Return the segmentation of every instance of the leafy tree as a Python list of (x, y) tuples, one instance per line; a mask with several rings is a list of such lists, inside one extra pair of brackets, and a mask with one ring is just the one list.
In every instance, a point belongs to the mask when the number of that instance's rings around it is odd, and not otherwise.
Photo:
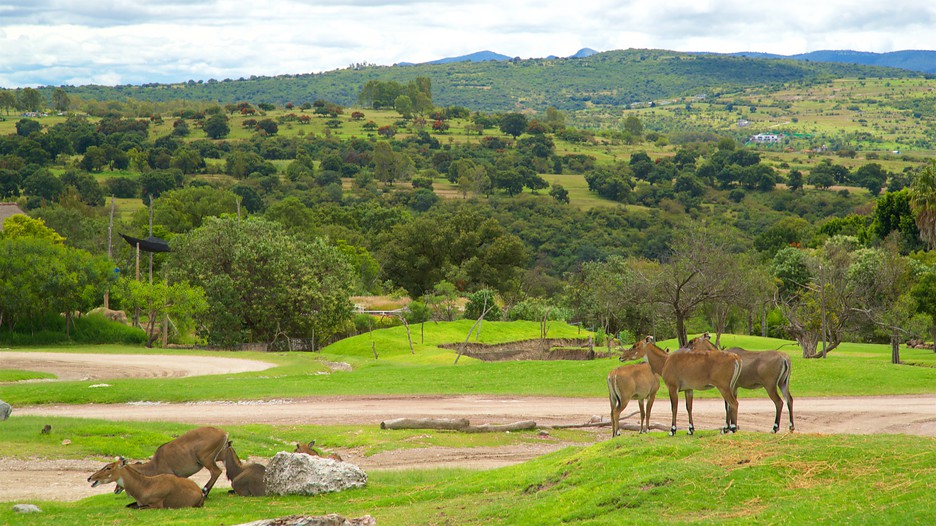
[(21, 214), (16, 214), (7, 217), (3, 223), (2, 238), (9, 239), (31, 238), (49, 242), (55, 244), (63, 244), (65, 239), (54, 230), (46, 226), (44, 221), (38, 218), (34, 218)]
[(895, 231), (899, 232), (903, 245), (899, 250), (904, 253), (914, 250), (921, 250), (926, 247), (921, 241), (920, 234), (911, 205), (911, 194), (909, 190), (905, 189), (897, 192), (887, 192), (878, 198), (871, 216), (871, 222), (868, 228), (868, 232), (880, 240), (884, 240)]
[(65, 187), (61, 180), (46, 169), (39, 169), (24, 179), (22, 185), (23, 194), (30, 196), (35, 196), (43, 199), (49, 202), (53, 202), (57, 201), (64, 191)]
[(395, 110), (400, 113), (403, 118), (407, 119), (411, 118), (414, 110), (413, 100), (407, 95), (401, 94), (395, 100), (393, 105)]
[(526, 131), (528, 124), (528, 119), (524, 114), (518, 113), (508, 113), (501, 116), (499, 122), (499, 129), (504, 133), (517, 138)]
[(936, 343), (936, 272), (931, 271), (923, 274), (920, 277), (910, 290), (910, 294), (914, 302), (915, 311), (929, 317), (930, 323), (931, 335)]
[(496, 320), (501, 318), (501, 313), (499, 305), (497, 304), (494, 291), (490, 289), (482, 289), (468, 295), (468, 301), (465, 306), (463, 317), (467, 319), (479, 319), (484, 312), (486, 320)]
[(56, 88), (52, 94), (52, 105), (55, 110), (59, 112), (67, 112), (71, 105), (71, 101), (67, 93), (63, 88)]
[(624, 130), (631, 134), (631, 135), (635, 137), (639, 137), (643, 135), (643, 126), (639, 118), (633, 115), (629, 115), (629, 116), (625, 118), (623, 125)]
[(434, 285), (431, 292), (423, 296), (423, 300), (432, 313), (432, 317), (438, 320), (449, 321), (453, 321), (457, 312), (457, 300), (459, 296), (455, 285), (447, 281), (443, 280)]
[(199, 287), (194, 287), (183, 281), (169, 285), (160, 281), (150, 283), (133, 279), (121, 278), (115, 288), (115, 294), (125, 310), (139, 310), (145, 314), (146, 319), (147, 347), (151, 347), (160, 334), (160, 324), (167, 316), (178, 335), (185, 335), (195, 327), (196, 320), (207, 311), (208, 305), (204, 290)]
[(140, 196), (145, 204), (149, 204), (149, 197), (157, 198), (164, 192), (181, 187), (184, 180), (184, 176), (179, 170), (158, 170), (141, 174), (139, 178), (140, 190)]
[(256, 127), (257, 130), (260, 130), (271, 136), (278, 134), (278, 124), (272, 119), (267, 118), (261, 120), (257, 122)]
[(24, 119), (19, 120), (15, 125), (17, 134), (22, 137), (27, 137), (33, 134), (41, 131), (42, 127), (39, 122), (31, 119)]
[(916, 216), (916, 222), (922, 239), (932, 248), (936, 247), (936, 159), (931, 159), (928, 164), (921, 169), (912, 180), (910, 191), (910, 205)]
[[(235, 214), (238, 196), (229, 190), (216, 189), (210, 186), (191, 186), (163, 192), (154, 205), (154, 223), (164, 226), (169, 232), (178, 233), (188, 232), (203, 225), (208, 218), (219, 217), (223, 214)], [(148, 210), (142, 209), (134, 216), (134, 222), (137, 226), (142, 227), (148, 224)]]
[(869, 163), (858, 168), (855, 172), (853, 177), (856, 183), (867, 189), (874, 196), (878, 196), (887, 179), (887, 173), (879, 163)]
[(43, 102), (41, 94), (37, 89), (28, 87), (16, 91), (17, 107), (18, 108), (25, 111), (36, 112), (41, 111)]
[(794, 192), (803, 188), (804, 180), (803, 174), (799, 170), (793, 169), (787, 174), (787, 180), (786, 184), (789, 189)]
[(557, 202), (566, 204), (570, 203), (569, 193), (562, 185), (557, 183), (553, 183), (550, 188), (549, 195), (554, 198)]
[(204, 317), (208, 342), (216, 344), (230, 344), (248, 341), (271, 342), (279, 336), (300, 337), (313, 337), (318, 341), (326, 341), (351, 318), (350, 292), (353, 281), (350, 266), (338, 250), (319, 239), (305, 243), (290, 235), (278, 224), (258, 218), (240, 220), (229, 218), (211, 218), (200, 228), (174, 239), (170, 262), (172, 274), (204, 289), (209, 308)]
[(220, 139), (226, 137), (230, 132), (230, 128), (227, 117), (224, 115), (219, 113), (207, 118), (204, 124), (203, 128), (207, 136), (212, 139)]

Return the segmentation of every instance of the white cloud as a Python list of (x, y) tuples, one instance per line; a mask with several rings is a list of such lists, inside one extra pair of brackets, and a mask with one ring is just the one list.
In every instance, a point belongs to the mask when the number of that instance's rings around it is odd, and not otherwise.
[(714, 52), (753, 51), (792, 54), (822, 49), (849, 49), (882, 52), (904, 49), (936, 49), (936, 37), (930, 29), (936, 22), (936, 5), (932, 1), (910, 0), (897, 5), (868, 0), (788, 1), (774, 4), (748, 1), (678, 0), (655, 2), (644, 0), (566, 2), (557, 0), (528, 1), (398, 0), (171, 0), (5, 0), (0, 6), (0, 45), (5, 59), (0, 62), (0, 87), (91, 83), (145, 83), (314, 72), (344, 67), (353, 62), (391, 64), (402, 61), (417, 62), (487, 50), (520, 57), (567, 56), (584, 47), (605, 50), (635, 47)]

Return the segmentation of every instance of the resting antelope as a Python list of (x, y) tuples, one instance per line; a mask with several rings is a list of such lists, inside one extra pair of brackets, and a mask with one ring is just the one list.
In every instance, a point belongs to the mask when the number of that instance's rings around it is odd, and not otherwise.
[(202, 507), (206, 496), (194, 481), (170, 474), (161, 474), (150, 476), (139, 473), (137, 465), (128, 465), (127, 460), (119, 456), (115, 461), (108, 464), (88, 478), (93, 488), (99, 484), (115, 482), (119, 487), (123, 487), (130, 496), (135, 499), (138, 508), (173, 508)]
[[(755, 352), (736, 347), (723, 350), (738, 355), (742, 361), (742, 370), (738, 380), (737, 386), (745, 389), (756, 389), (763, 388), (775, 405), (775, 419), (772, 430), (775, 434), (779, 429), (783, 406), (783, 400), (785, 398), (789, 414), (789, 430), (794, 432), (793, 399), (789, 389), (789, 382), (791, 371), (791, 362), (788, 354), (774, 350)], [(689, 341), (687, 348), (692, 351), (718, 351), (717, 347), (710, 341), (709, 332)], [(782, 399), (778, 390), (783, 394)]]
[(336, 453), (332, 453), (325, 455), (318, 453), (314, 448), (315, 440), (311, 440), (308, 444), (296, 443), (296, 447), (293, 453), (304, 453), (313, 456), (323, 458), (327, 458), (341, 462), (343, 459)]
[(133, 468), (144, 475), (151, 476), (161, 474), (171, 474), (181, 477), (189, 477), (204, 468), (208, 469), (210, 473), (210, 479), (202, 490), (206, 497), (223, 470), (216, 464), (220, 459), (220, 455), (227, 441), (227, 434), (222, 430), (212, 427), (201, 427), (189, 431), (177, 438), (158, 447), (151, 460), (140, 464), (134, 464)]
[(222, 453), (222, 457), (225, 467), (227, 477), (232, 483), (232, 490), (228, 493), (235, 493), (242, 496), (262, 496), (266, 495), (264, 478), (266, 467), (256, 463), (242, 463), (232, 447), (232, 442), (228, 441)]
[(697, 389), (708, 389), (714, 387), (718, 390), (726, 402), (726, 418), (727, 424), (722, 432), (737, 432), (737, 421), (738, 401), (736, 395), (736, 385), (741, 368), (741, 361), (738, 356), (728, 353), (669, 353), (656, 346), (651, 335), (637, 342), (620, 359), (627, 360), (645, 357), (654, 373), (661, 376), (668, 389), (671, 404), (672, 418), (670, 436), (675, 435), (678, 400), (678, 393), (684, 390), (689, 423), (688, 431), (690, 435), (694, 433), (694, 426), (692, 414), (693, 391)]
[[(653, 372), (648, 363), (621, 366), (611, 371), (607, 378), (611, 408), (612, 438), (618, 435), (620, 431), (619, 419), (621, 414), (631, 399), (637, 399), (641, 415), (639, 433), (649, 432), (649, 422), (651, 409), (660, 384), (658, 378)], [(645, 412), (644, 403), (646, 398), (647, 402)]]

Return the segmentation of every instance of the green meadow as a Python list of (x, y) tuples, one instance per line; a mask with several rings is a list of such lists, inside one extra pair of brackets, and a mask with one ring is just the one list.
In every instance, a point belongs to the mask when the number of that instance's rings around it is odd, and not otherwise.
[[(235, 524), (285, 515), (337, 513), (350, 517), (372, 514), (380, 525), (445, 524), (718, 524), (738, 520), (756, 524), (790, 524), (807, 522), (878, 524), (924, 524), (936, 521), (936, 438), (898, 435), (826, 435), (744, 432), (726, 437), (705, 430), (693, 436), (625, 433), (619, 438), (596, 442), (593, 430), (551, 430), (549, 439), (578, 444), (519, 465), (491, 470), (433, 469), (370, 472), (368, 488), (312, 497), (241, 498), (214, 491), (200, 510), (130, 510), (126, 495), (105, 494), (70, 503), (36, 501), (43, 510), (42, 521), (64, 525)], [(19, 351), (187, 354), (256, 359), (275, 364), (266, 371), (175, 379), (107, 380), (112, 387), (89, 389), (90, 381), (16, 382), (45, 375), (0, 370), (0, 397), (14, 405), (251, 399), (273, 399), (317, 395), (481, 393), (605, 398), (605, 375), (619, 360), (484, 362), (463, 356), (455, 365), (456, 352), (438, 344), (464, 342), (473, 321), (412, 324), (413, 352), (403, 327), (378, 330), (336, 342), (316, 353), (273, 353), (176, 350), (153, 351), (122, 345), (15, 348)], [(926, 350), (902, 350), (903, 361), (916, 365), (892, 365), (887, 345), (845, 343), (823, 359), (802, 360), (793, 342), (749, 336), (722, 335), (722, 344), (757, 349), (782, 349), (793, 358), (793, 396), (849, 396), (936, 393), (936, 354)], [(193, 426), (168, 423), (115, 422), (69, 418), (18, 417), (0, 423), (0, 457), (27, 459), (83, 458), (103, 461), (118, 454), (145, 459), (159, 445)], [(535, 431), (496, 434), (417, 430), (381, 430), (374, 426), (312, 426), (300, 424), (225, 426), (243, 456), (269, 457), (311, 437), (325, 448), (353, 448), (365, 454), (431, 446), (472, 447), (534, 443), (545, 439)], [(526, 322), (484, 322), (477, 341), (495, 343), (537, 338), (540, 325)], [(0, 524), (35, 524), (35, 516), (13, 514), (10, 503), (0, 506)], [(549, 337), (576, 337), (588, 334), (568, 324), (552, 324)], [(353, 372), (327, 372), (326, 360), (351, 363)], [(36, 433), (45, 422), (54, 426), (52, 436)], [(742, 391), (741, 396), (763, 396), (760, 392)], [(69, 447), (61, 445), (61, 436), (71, 437)], [(660, 343), (674, 348), (674, 340)]]

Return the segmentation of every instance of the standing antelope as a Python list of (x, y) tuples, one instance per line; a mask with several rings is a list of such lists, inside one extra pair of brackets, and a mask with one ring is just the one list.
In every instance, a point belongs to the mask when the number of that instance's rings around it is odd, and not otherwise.
[(208, 469), (211, 475), (202, 492), (206, 497), (223, 470), (216, 464), (220, 459), (220, 455), (227, 441), (227, 433), (214, 427), (199, 427), (185, 433), (177, 438), (158, 447), (151, 460), (140, 464), (134, 464), (133, 468), (143, 475), (152, 476), (160, 474), (171, 474), (181, 477), (189, 477), (204, 468)]
[[(775, 434), (779, 429), (783, 406), (783, 400), (785, 398), (789, 414), (789, 431), (794, 431), (793, 399), (789, 389), (789, 381), (792, 367), (790, 358), (787, 354), (776, 350), (758, 351), (750, 351), (737, 347), (732, 347), (723, 351), (738, 355), (742, 361), (742, 370), (738, 380), (737, 386), (745, 389), (756, 389), (763, 388), (775, 405), (775, 419), (772, 430)], [(704, 335), (694, 338), (686, 345), (692, 351), (717, 351), (717, 347), (710, 341), (709, 332)], [(782, 399), (778, 390), (783, 394)]]
[(226, 476), (232, 483), (232, 490), (228, 493), (235, 493), (242, 496), (262, 496), (266, 495), (266, 491), (264, 478), (266, 467), (256, 463), (243, 463), (239, 458), (232, 447), (232, 442), (228, 441), (225, 448), (222, 452), (222, 458), (225, 466)]
[(690, 435), (694, 433), (694, 426), (692, 414), (693, 390), (715, 388), (719, 391), (726, 403), (726, 426), (721, 432), (737, 432), (737, 423), (738, 401), (736, 395), (736, 385), (741, 369), (741, 360), (737, 355), (726, 353), (669, 353), (656, 346), (651, 335), (637, 342), (621, 356), (621, 360), (645, 357), (653, 372), (661, 376), (668, 389), (671, 404), (672, 418), (670, 436), (675, 435), (679, 391), (685, 392), (686, 407), (689, 419), (688, 431)]
[(139, 472), (136, 465), (128, 465), (127, 460), (119, 456), (115, 461), (106, 465), (100, 470), (90, 476), (87, 480), (95, 487), (99, 484), (115, 482), (119, 487), (123, 487), (129, 496), (134, 498), (139, 509), (152, 508), (171, 508), (202, 507), (206, 496), (194, 481), (170, 474), (160, 474), (152, 476), (148, 476)]
[[(639, 433), (649, 432), (649, 421), (651, 409), (660, 384), (658, 378), (653, 372), (648, 363), (620, 366), (609, 373), (607, 379), (611, 408), (612, 438), (620, 434), (620, 427), (619, 423), (620, 415), (632, 398), (638, 400), (640, 412), (640, 424)], [(644, 403), (645, 398), (647, 402), (645, 412)]]

